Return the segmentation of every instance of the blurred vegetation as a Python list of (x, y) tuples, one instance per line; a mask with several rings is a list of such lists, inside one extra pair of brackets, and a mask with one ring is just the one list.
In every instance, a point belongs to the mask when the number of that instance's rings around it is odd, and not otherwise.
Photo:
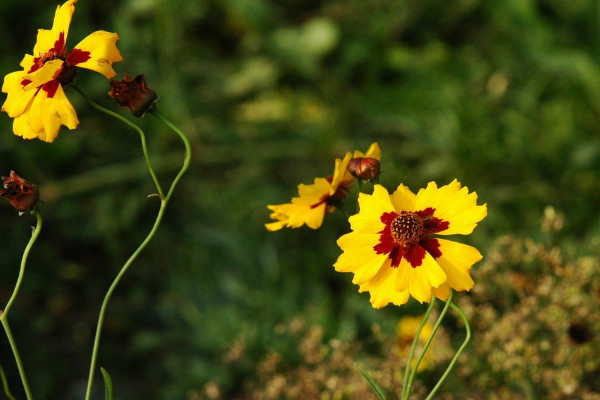
[[(93, 30), (117, 31), (124, 62), (114, 66), (120, 75), (145, 73), (150, 86), (161, 95), (160, 109), (192, 137), (195, 158), (157, 236), (117, 290), (106, 321), (99, 363), (111, 373), (118, 399), (192, 399), (208, 384), (217, 385), (222, 398), (241, 397), (251, 381), (260, 382), (256, 366), (271, 351), (280, 352), (290, 364), (300, 363), (293, 336), (279, 334), (276, 328), (297, 318), (324, 329), (323, 340), (368, 342), (375, 322), (392, 333), (399, 316), (424, 312), (419, 304), (372, 310), (366, 294), (357, 295), (350, 276), (335, 273), (331, 266), (339, 252), (334, 240), (348, 229), (342, 214), (331, 214), (318, 232), (305, 228), (268, 233), (262, 225), (269, 220), (265, 205), (287, 202), (295, 193), (297, 184), (332, 172), (334, 158), (378, 140), (383, 152), (383, 182), (390, 189), (403, 182), (416, 190), (432, 179), (443, 185), (456, 177), (488, 204), (489, 216), (466, 241), (478, 246), (486, 256), (501, 235), (545, 241), (538, 222), (549, 204), (566, 218), (552, 240), (579, 256), (591, 254), (598, 266), (597, 246), (588, 246), (599, 233), (600, 173), (600, 1), (508, 0), (495, 2), (423, 0), (287, 0), (79, 0), (67, 43), (70, 49)], [(154, 189), (143, 163), (136, 133), (90, 108), (75, 91), (66, 89), (82, 123), (73, 133), (63, 128), (56, 142), (24, 141), (12, 134), (12, 120), (3, 113), (0, 122), (5, 139), (0, 142), (0, 175), (13, 170), (41, 187), (45, 228), (32, 253), (22, 291), (13, 311), (12, 324), (37, 398), (81, 399), (87, 374), (93, 331), (102, 296), (116, 272), (149, 229), (159, 204), (148, 195)], [(23, 55), (32, 51), (37, 28), (50, 28), (57, 3), (49, 1), (0, 2), (0, 33), (4, 39), (0, 63), (5, 74), (16, 70)], [(0, 304), (5, 304), (14, 284), (21, 254), (34, 221), (5, 205), (0, 208), (4, 229), (0, 270)], [(149, 134), (149, 147), (161, 179), (167, 184), (181, 162), (183, 149), (177, 137), (150, 116), (138, 121)], [(78, 81), (100, 104), (117, 109), (106, 95), (109, 83), (96, 73), (81, 70)], [(229, 363), (223, 358), (241, 337), (244, 343), (244, 362)], [(0, 360), (14, 382), (18, 382), (6, 342), (1, 342)], [(498, 300), (507, 312), (521, 303)], [(478, 357), (475, 340), (466, 357)], [(494, 375), (485, 382), (507, 382)], [(597, 270), (587, 278), (598, 283)]]

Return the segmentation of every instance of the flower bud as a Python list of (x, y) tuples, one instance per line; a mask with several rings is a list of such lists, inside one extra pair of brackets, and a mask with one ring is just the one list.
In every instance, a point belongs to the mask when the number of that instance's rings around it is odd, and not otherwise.
[(375, 178), (380, 175), (380, 161), (374, 158), (368, 157), (364, 158), (355, 158), (350, 161), (347, 168), (350, 173), (357, 178), (367, 181), (369, 181)]
[(129, 108), (134, 116), (138, 117), (142, 117), (144, 113), (151, 109), (158, 100), (157, 94), (147, 86), (144, 75), (138, 75), (133, 79), (126, 73), (123, 80), (119, 81), (114, 80), (110, 82), (111, 89), (108, 94), (112, 98), (118, 102), (121, 106)]
[(20, 212), (29, 211), (33, 211), (38, 203), (39, 197), (39, 193), (36, 185), (28, 182), (20, 177), (13, 171), (11, 171), (9, 177), (2, 177), (4, 188), (4, 190), (0, 189), (0, 196), (5, 197), (16, 210)]

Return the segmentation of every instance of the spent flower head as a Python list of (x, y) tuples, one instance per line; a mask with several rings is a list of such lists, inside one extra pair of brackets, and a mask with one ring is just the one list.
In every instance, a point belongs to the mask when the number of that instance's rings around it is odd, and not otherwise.
[(337, 242), (343, 251), (334, 266), (337, 271), (354, 273), (353, 283), (359, 285), (359, 292), (370, 291), (372, 307), (380, 308), (390, 303), (401, 305), (407, 302), (410, 296), (421, 302), (430, 302), (432, 295), (444, 300), (448, 298), (451, 289), (459, 291), (470, 290), (474, 283), (469, 274), (470, 267), (482, 258), (478, 250), (471, 246), (440, 238), (432, 235), (470, 234), (475, 227), (487, 214), (486, 205), (476, 205), (477, 196), (455, 180), (449, 184), (440, 188), (433, 182), (415, 194), (402, 184), (391, 196), (382, 185), (374, 185), (373, 195), (361, 193), (359, 197), (360, 212), (349, 218), (352, 232), (340, 237)]
[(302, 184), (298, 185), (299, 196), (292, 198), (290, 203), (275, 205), (268, 205), (267, 208), (271, 210), (270, 218), (276, 222), (266, 223), (265, 227), (270, 231), (276, 231), (284, 227), (297, 228), (305, 224), (312, 229), (319, 229), (327, 212), (333, 212), (336, 206), (346, 197), (346, 193), (355, 180), (348, 170), (348, 164), (353, 157), (367, 157), (380, 158), (380, 150), (377, 143), (373, 143), (364, 155), (361, 151), (348, 152), (343, 159), (335, 159), (334, 175), (324, 178), (315, 178), (313, 184), (308, 185)]
[(34, 210), (39, 200), (39, 193), (36, 185), (28, 182), (16, 174), (14, 171), (10, 171), (9, 177), (2, 177), (4, 189), (0, 189), (0, 196), (6, 198), (15, 209), (20, 212), (30, 211)]
[(96, 31), (86, 37), (68, 53), (66, 43), (70, 24), (77, 0), (69, 0), (57, 8), (51, 30), (39, 29), (32, 55), (26, 54), (20, 64), (23, 70), (10, 73), (5, 76), (1, 92), (9, 94), (1, 109), (14, 119), (13, 130), (15, 134), (26, 139), (38, 138), (47, 142), (52, 142), (58, 134), (61, 124), (71, 129), (75, 129), (79, 122), (75, 111), (64, 92), (63, 87), (73, 82), (76, 74), (75, 67), (93, 70), (110, 79), (116, 74), (111, 64), (123, 60), (116, 46), (117, 34), (104, 31)]
[(137, 75), (134, 79), (126, 73), (121, 81), (114, 80), (110, 82), (111, 89), (108, 94), (112, 98), (119, 103), (122, 107), (129, 108), (134, 116), (141, 117), (154, 106), (158, 100), (158, 96), (153, 90), (149, 88), (143, 74)]

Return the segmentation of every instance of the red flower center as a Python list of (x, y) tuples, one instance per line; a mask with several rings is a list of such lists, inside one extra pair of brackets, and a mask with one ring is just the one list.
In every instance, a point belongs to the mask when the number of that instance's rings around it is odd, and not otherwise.
[(414, 212), (402, 211), (399, 215), (395, 212), (387, 212), (382, 214), (380, 218), (385, 225), (384, 229), (379, 232), (380, 236), (378, 244), (373, 247), (377, 254), (387, 254), (391, 261), (391, 267), (398, 267), (403, 257), (407, 260), (413, 268), (420, 266), (427, 252), (435, 258), (439, 258), (442, 254), (439, 248), (440, 245), (437, 239), (429, 237), (431, 235), (446, 230), (449, 226), (449, 222), (433, 216), (435, 208), (427, 208), (423, 210)]
[[(61, 32), (53, 47), (47, 52), (39, 55), (39, 57), (35, 57), (32, 66), (28, 72), (30, 74), (43, 67), (46, 62), (57, 59), (65, 61), (62, 67), (58, 72), (54, 79), (45, 83), (37, 88), (47, 92), (47, 98), (53, 98), (60, 83), (64, 86), (72, 82), (75, 77), (76, 73), (73, 66), (77, 64), (82, 63), (90, 59), (90, 52), (75, 49), (65, 56), (66, 52), (66, 46), (64, 34), (65, 33)], [(25, 79), (21, 82), (22, 86), (27, 86), (32, 80)]]

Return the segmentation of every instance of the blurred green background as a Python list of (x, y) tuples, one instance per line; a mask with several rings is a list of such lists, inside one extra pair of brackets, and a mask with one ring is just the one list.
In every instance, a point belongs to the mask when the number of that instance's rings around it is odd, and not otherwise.
[[(218, 382), (224, 399), (242, 395), (245, 381), (255, 375), (254, 364), (271, 348), (286, 349), (291, 344), (273, 328), (298, 316), (326, 328), (326, 337), (361, 340), (374, 322), (391, 325), (400, 316), (425, 310), (417, 304), (372, 310), (366, 294), (358, 295), (349, 275), (338, 274), (331, 267), (340, 252), (334, 240), (349, 229), (341, 213), (329, 215), (320, 231), (305, 228), (268, 233), (264, 228), (269, 212), (264, 205), (288, 202), (299, 184), (331, 174), (334, 158), (377, 141), (382, 149), (382, 183), (391, 189), (403, 182), (416, 191), (433, 179), (442, 185), (456, 178), (488, 204), (489, 216), (466, 241), (485, 251), (498, 237), (508, 234), (523, 238), (540, 236), (539, 222), (547, 204), (566, 215), (560, 241), (576, 245), (599, 235), (600, 171), (600, 1), (510, 0), (499, 1), (383, 0), (79, 0), (67, 43), (70, 49), (93, 30), (117, 31), (124, 62), (114, 65), (120, 75), (145, 73), (150, 86), (162, 97), (158, 107), (191, 137), (195, 155), (156, 237), (115, 292), (106, 321), (99, 363), (110, 372), (120, 399), (186, 399), (210, 381)], [(159, 203), (148, 195), (154, 188), (143, 164), (138, 134), (90, 108), (73, 89), (66, 90), (81, 119), (77, 131), (64, 128), (55, 142), (25, 141), (12, 134), (12, 119), (1, 114), (0, 175), (13, 170), (41, 187), (44, 229), (31, 255), (25, 282), (10, 319), (37, 399), (81, 399), (85, 384), (96, 317), (104, 293), (119, 268), (150, 228)], [(0, 2), (1, 68), (4, 74), (14, 71), (25, 53), (31, 53), (38, 28), (50, 28), (56, 4), (53, 0)], [(27, 215), (18, 217), (5, 201), (0, 210), (3, 227), (0, 267), (0, 305), (6, 302), (16, 279), (19, 260), (35, 219)], [(168, 184), (181, 164), (183, 148), (177, 137), (152, 116), (137, 121), (147, 131), (150, 151), (162, 183)], [(78, 82), (99, 104), (117, 110), (108, 95), (108, 82), (98, 74), (81, 69)], [(225, 365), (223, 355), (240, 334), (245, 338), (247, 361)], [(22, 398), (7, 341), (1, 339), (0, 362), (7, 369), (15, 393)], [(97, 398), (102, 398), (101, 377), (97, 375)]]

